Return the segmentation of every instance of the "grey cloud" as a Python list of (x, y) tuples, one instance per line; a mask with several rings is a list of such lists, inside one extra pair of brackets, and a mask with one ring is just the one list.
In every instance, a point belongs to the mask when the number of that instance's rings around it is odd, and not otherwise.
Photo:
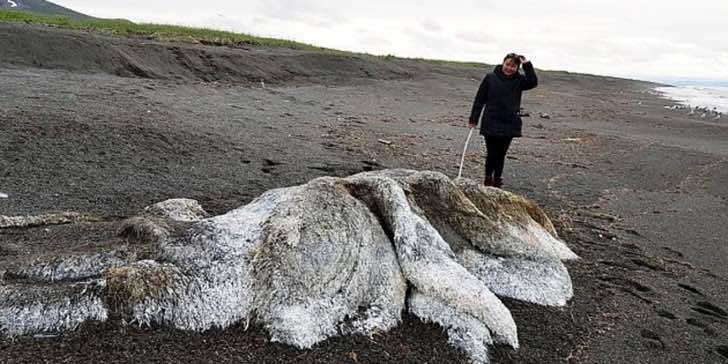
[(427, 18), (422, 21), (421, 24), (424, 30), (431, 32), (438, 32), (436, 33), (442, 32), (443, 28), (437, 21), (431, 18)]
[(417, 45), (428, 50), (433, 54), (442, 54), (438, 57), (443, 57), (447, 54), (455, 50), (456, 47), (451, 38), (441, 33), (435, 33), (421, 30), (410, 27), (406, 27), (403, 32)]
[(335, 8), (319, 5), (317, 1), (313, 0), (266, 0), (261, 2), (260, 9), (264, 15), (283, 20), (295, 20), (313, 24), (320, 23), (330, 24), (333, 19), (340, 22), (346, 21), (341, 11)]
[(481, 44), (488, 43), (496, 43), (496, 38), (493, 36), (484, 32), (478, 31), (473, 31), (465, 30), (463, 31), (459, 31), (455, 33), (456, 38), (468, 42)]
[(383, 37), (373, 36), (363, 36), (358, 38), (360, 44), (366, 47), (375, 47), (375, 48), (391, 46), (393, 44), (389, 40)]

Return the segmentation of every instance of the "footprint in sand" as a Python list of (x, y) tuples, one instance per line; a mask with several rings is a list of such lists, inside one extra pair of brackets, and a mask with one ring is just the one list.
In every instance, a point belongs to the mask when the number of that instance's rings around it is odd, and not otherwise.
[(269, 159), (264, 159), (263, 163), (264, 165), (265, 166), (260, 169), (260, 171), (266, 174), (269, 174), (273, 172), (274, 168), (280, 165), (283, 165), (284, 163), (276, 161)]
[(728, 312), (727, 312), (721, 308), (710, 303), (705, 301), (699, 303), (695, 306), (691, 307), (691, 309), (699, 313), (716, 318), (723, 319), (728, 319)]
[(728, 359), (728, 345), (720, 345), (715, 348), (716, 353), (717, 353), (723, 357), (723, 358)]
[(383, 165), (375, 161), (371, 161), (365, 160), (360, 162), (363, 164), (362, 170), (367, 171), (372, 171), (376, 169), (380, 169), (383, 168)]
[(269, 159), (264, 159), (264, 164), (267, 166), (272, 167), (284, 164), (284, 163), (276, 161)]
[(657, 315), (661, 317), (666, 318), (670, 320), (674, 320), (678, 318), (671, 312), (664, 309), (660, 309), (658, 310), (657, 311)]
[(664, 265), (664, 263), (662, 263), (657, 260), (650, 261), (646, 259), (638, 259), (636, 258), (631, 260), (635, 265), (641, 268), (645, 268), (649, 270), (658, 271), (663, 271), (665, 270)]
[(659, 335), (652, 331), (647, 329), (642, 329), (640, 333), (640, 335), (644, 338), (648, 340), (646, 341), (652, 345), (658, 346), (663, 349), (665, 349), (665, 345), (663, 341), (661, 339)]
[(705, 296), (704, 295), (701, 291), (694, 287), (690, 285), (681, 283), (676, 284), (681, 288), (688, 291), (701, 296)]
[(336, 172), (336, 166), (326, 163), (321, 163), (323, 164), (319, 164), (308, 166), (307, 168), (309, 169), (321, 171), (332, 174)]
[(707, 327), (707, 324), (704, 322), (694, 318), (689, 318), (685, 320), (689, 324), (696, 327), (703, 328)]

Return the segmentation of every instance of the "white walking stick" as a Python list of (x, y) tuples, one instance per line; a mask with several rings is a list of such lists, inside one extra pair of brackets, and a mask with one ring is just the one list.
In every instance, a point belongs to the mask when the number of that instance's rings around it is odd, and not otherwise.
[(468, 145), (472, 135), (473, 131), (476, 128), (470, 128), (470, 131), (466, 140), (462, 155), (459, 171), (458, 176), (458, 178), (460, 178), (462, 174), (463, 164), (464, 164), (464, 160)]

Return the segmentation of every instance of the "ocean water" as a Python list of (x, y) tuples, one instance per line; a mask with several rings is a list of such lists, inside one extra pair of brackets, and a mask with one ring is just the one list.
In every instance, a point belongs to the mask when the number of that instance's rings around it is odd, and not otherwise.
[(663, 97), (677, 101), (680, 104), (694, 108), (698, 107), (716, 111), (724, 114), (728, 114), (728, 86), (724, 86), (686, 85), (682, 85), (671, 87), (658, 87), (654, 89), (658, 92), (661, 93)]

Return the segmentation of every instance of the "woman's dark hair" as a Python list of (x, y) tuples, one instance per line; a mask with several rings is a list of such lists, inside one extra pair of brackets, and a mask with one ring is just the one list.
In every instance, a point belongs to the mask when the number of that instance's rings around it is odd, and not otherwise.
[(509, 53), (504, 57), (503, 62), (504, 62), (509, 59), (512, 59), (515, 64), (516, 62), (516, 65), (520, 66), (521, 63), (520, 58), (521, 56), (515, 53)]

